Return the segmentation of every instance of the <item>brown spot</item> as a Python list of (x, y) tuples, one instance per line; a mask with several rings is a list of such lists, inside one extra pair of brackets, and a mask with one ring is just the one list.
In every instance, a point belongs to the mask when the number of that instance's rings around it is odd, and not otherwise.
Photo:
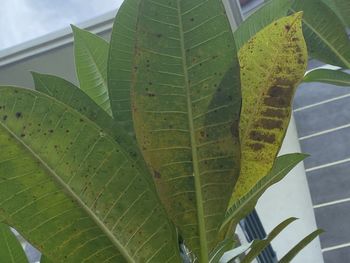
[(287, 117), (287, 114), (283, 111), (285, 110), (279, 109), (267, 109), (261, 113), (263, 114), (261, 115), (268, 117), (274, 117), (278, 118), (283, 119)]
[(289, 31), (291, 28), (292, 27), (288, 24), (286, 25), (285, 26), (286, 31)]
[(292, 88), (288, 87), (289, 88), (286, 88), (278, 86), (272, 86), (274, 87), (270, 87), (268, 91), (268, 95), (272, 97), (286, 97), (290, 98), (292, 94)]
[(22, 117), (22, 113), (20, 112), (16, 112), (15, 116), (16, 116), (17, 119), (21, 117)]
[(283, 90), (282, 90), (283, 88), (282, 87), (274, 86), (272, 87), (270, 87), (268, 91), (268, 95), (272, 97), (277, 97), (282, 95)]
[(148, 93), (148, 96), (150, 97), (154, 97), (157, 96), (153, 93)]
[(297, 60), (298, 64), (304, 64), (305, 61), (303, 59), (299, 58), (298, 57), (298, 62)]
[(9, 116), (5, 115), (3, 117), (3, 121), (6, 121), (8, 117)]
[(282, 129), (283, 127), (283, 121), (281, 120), (267, 119), (263, 118), (265, 119), (261, 119), (260, 122), (261, 126), (265, 129), (270, 129), (268, 130), (275, 129)]
[(161, 178), (161, 174), (157, 171), (154, 171), (154, 176), (156, 179), (160, 179)]
[(257, 151), (258, 151), (264, 148), (264, 145), (260, 143), (252, 143), (254, 144), (249, 144), (249, 147), (254, 150)]
[(25, 134), (23, 132), (20, 136), (23, 138), (24, 136), (25, 138)]
[(251, 140), (262, 142), (271, 143), (275, 142), (275, 135), (273, 134), (268, 134), (262, 133), (258, 131), (251, 131), (249, 135)]
[(289, 98), (281, 97), (266, 97), (268, 98), (264, 98), (264, 104), (267, 104), (265, 105), (277, 108), (283, 108), (288, 106), (290, 102), (290, 100)]
[(53, 133), (53, 129), (50, 129), (49, 132), (52, 133)]

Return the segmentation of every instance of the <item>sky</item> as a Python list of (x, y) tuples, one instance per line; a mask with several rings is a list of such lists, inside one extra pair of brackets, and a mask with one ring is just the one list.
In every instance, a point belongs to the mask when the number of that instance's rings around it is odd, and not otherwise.
[(71, 24), (76, 24), (90, 19), (103, 14), (109, 11), (116, 10), (124, 0), (1, 0), (0, 23), (0, 50), (8, 48), (25, 42), (69, 26)]

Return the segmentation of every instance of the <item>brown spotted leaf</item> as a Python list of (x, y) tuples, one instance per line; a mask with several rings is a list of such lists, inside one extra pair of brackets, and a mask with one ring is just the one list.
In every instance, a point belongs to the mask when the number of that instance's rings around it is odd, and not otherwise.
[(144, 157), (151, 170), (161, 198), (170, 216), (177, 226), (186, 244), (201, 262), (208, 262), (208, 254), (218, 242), (217, 236), (220, 224), (224, 216), (239, 170), (239, 154), (238, 121), (240, 109), (240, 86), (238, 61), (232, 32), (222, 2), (217, 0), (166, 1), (160, 0), (141, 0), (137, 31), (136, 52), (132, 93), (132, 104), (135, 132)]
[(241, 48), (239, 55), (241, 69), (242, 95), (243, 101), (240, 122), (240, 136), (242, 153), (241, 172), (231, 200), (231, 204), (248, 192), (255, 184), (259, 180), (267, 174), (271, 168), (279, 150), (289, 123), (291, 112), (291, 103), (296, 87), (302, 79), (306, 68), (307, 58), (307, 51), (302, 32), (301, 25), (302, 13), (297, 13), (291, 16), (282, 18), (266, 27)]
[(172, 226), (153, 188), (135, 159), (111, 136), (89, 118), (53, 97), (27, 89), (12, 87), (0, 87), (0, 220), (14, 227), (30, 242), (52, 261), (69, 263), (86, 262), (126, 262), (130, 263), (143, 262), (180, 262), (177, 239)]

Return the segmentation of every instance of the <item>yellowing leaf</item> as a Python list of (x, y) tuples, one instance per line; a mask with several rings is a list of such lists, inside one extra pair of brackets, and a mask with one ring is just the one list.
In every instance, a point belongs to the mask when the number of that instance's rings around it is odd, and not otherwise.
[(271, 168), (282, 143), (289, 121), (291, 113), (291, 103), (296, 87), (303, 77), (306, 68), (307, 58), (307, 51), (301, 29), (302, 13), (297, 13), (291, 16), (282, 18), (266, 27), (241, 48), (239, 55), (241, 70), (242, 92), (242, 109), (240, 123), (240, 137), (242, 153), (241, 172), (230, 204), (248, 192), (255, 184), (259, 180), (267, 174)]

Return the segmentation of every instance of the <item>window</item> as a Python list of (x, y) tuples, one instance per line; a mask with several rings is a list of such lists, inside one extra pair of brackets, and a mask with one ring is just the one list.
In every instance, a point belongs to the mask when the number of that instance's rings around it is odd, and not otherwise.
[(241, 9), (241, 10), (243, 17), (247, 17), (248, 16), (262, 4), (264, 3), (264, 0), (239, 0), (240, 5)]
[[(240, 225), (243, 231), (248, 242), (250, 242), (254, 240), (255, 239), (262, 239), (266, 238), (266, 234), (262, 224), (256, 211), (254, 209), (245, 219), (241, 220)], [(275, 253), (273, 250), (271, 245), (269, 245), (258, 257), (257, 259), (259, 263), (275, 263), (277, 262), (277, 258)]]

